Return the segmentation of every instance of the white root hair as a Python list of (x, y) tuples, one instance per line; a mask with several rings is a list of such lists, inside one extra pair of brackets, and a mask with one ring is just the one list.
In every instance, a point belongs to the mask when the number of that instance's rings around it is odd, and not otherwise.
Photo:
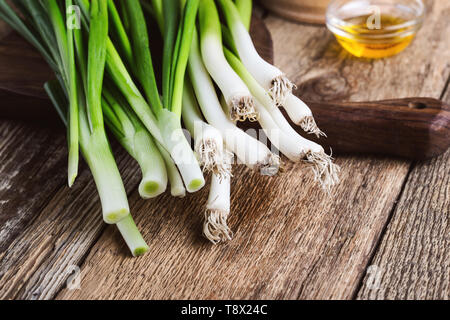
[(211, 172), (216, 175), (221, 179), (232, 176), (231, 167), (228, 162), (229, 155), (224, 154), (229, 152), (223, 148), (224, 147), (219, 146), (215, 140), (210, 138), (202, 139), (195, 146), (195, 151), (199, 158), (199, 161), (202, 167), (204, 172)]
[(253, 97), (249, 96), (241, 96), (232, 98), (229, 104), (230, 112), (230, 119), (233, 121), (238, 121), (243, 122), (247, 120), (254, 122), (258, 121), (259, 115), (255, 108), (255, 103)]
[(295, 86), (284, 74), (279, 76), (278, 76), (272, 80), (272, 86), (269, 90), (269, 94), (270, 94), (273, 100), (277, 105), (277, 106), (281, 106), (285, 104), (287, 96), (292, 93), (292, 92), (295, 87)]
[(214, 209), (214, 210), (207, 209), (205, 213), (205, 219), (203, 227), (203, 233), (206, 238), (214, 244), (216, 245), (222, 242), (232, 240), (233, 234), (231, 230), (227, 225), (227, 221), (229, 214), (227, 211)]
[(305, 116), (300, 123), (300, 128), (301, 126), (302, 130), (309, 134), (312, 134), (317, 136), (317, 138), (326, 137), (328, 136), (322, 131), (320, 129), (317, 125), (313, 116)]
[(310, 165), (314, 174), (315, 179), (327, 193), (331, 193), (331, 188), (339, 183), (339, 177), (340, 167), (333, 163), (332, 155), (328, 155), (323, 151), (321, 152), (309, 152), (306, 156), (306, 160), (303, 160)]

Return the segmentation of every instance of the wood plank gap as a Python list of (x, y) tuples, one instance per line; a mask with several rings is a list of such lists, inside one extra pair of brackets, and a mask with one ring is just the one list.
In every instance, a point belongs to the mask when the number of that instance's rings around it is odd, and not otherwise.
[[(103, 224), (100, 231), (95, 239), (92, 243), (88, 250), (86, 250), (86, 251), (80, 259), (79, 264), (78, 262), (78, 266), (82, 271), (86, 261), (87, 257), (89, 256), (92, 250), (97, 243), (101, 238), (106, 231), (109, 225)], [(67, 284), (67, 281), (70, 275), (67, 275), (63, 282), (61, 282), (59, 289), (55, 290), (54, 292), (49, 300), (55, 300), (58, 295), (65, 289), (65, 284)]]
[(387, 218), (384, 226), (380, 234), (376, 244), (373, 249), (369, 259), (365, 267), (365, 272), (361, 273), (358, 285), (356, 286), (352, 296), (351, 300), (356, 300), (359, 292), (360, 292), (364, 283), (364, 280), (366, 276), (368, 268), (372, 265), (375, 258), (385, 237), (389, 225), (392, 219), (409, 181), (409, 179), (417, 163), (415, 160), (410, 165), (408, 172), (405, 177), (401, 188), (399, 193), (389, 214)]

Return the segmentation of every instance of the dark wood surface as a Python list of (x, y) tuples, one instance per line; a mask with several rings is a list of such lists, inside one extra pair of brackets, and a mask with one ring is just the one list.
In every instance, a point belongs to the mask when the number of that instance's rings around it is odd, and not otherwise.
[[(99, 202), (91, 176), (84, 164), (80, 171), (80, 178), (73, 190), (65, 187), (66, 147), (63, 128), (14, 120), (0, 120), (0, 242), (0, 297), (33, 299), (128, 298), (288, 298), (297, 299), (310, 298), (371, 299), (409, 297), (431, 298), (438, 297), (449, 298), (448, 238), (449, 212), (448, 155), (419, 163), (379, 156), (340, 156), (336, 162), (342, 166), (342, 182), (328, 198), (313, 183), (313, 177), (303, 165), (287, 164), (283, 175), (272, 179), (261, 177), (241, 167), (235, 169), (233, 181), (232, 214), (229, 222), (236, 236), (228, 245), (213, 247), (201, 237), (200, 230), (207, 190), (178, 201), (167, 196), (149, 201), (140, 200), (136, 189), (140, 179), (137, 165), (119, 148), (113, 147), (129, 194), (133, 214), (151, 248), (149, 255), (136, 259), (131, 258), (116, 229), (102, 224)], [(298, 92), (308, 100), (323, 101), (335, 100), (368, 101), (427, 95), (438, 100), (444, 98), (450, 74), (450, 27), (446, 19), (450, 4), (444, 1), (436, 1), (430, 9), (428, 20), (416, 41), (407, 51), (392, 59), (369, 61), (353, 59), (337, 47), (325, 28), (290, 23), (269, 15), (265, 20), (274, 38), (275, 62), (299, 84)], [(80, 288), (73, 288), (69, 283), (76, 268), (80, 268)], [(444, 101), (450, 102), (448, 93)]]
[(440, 100), (431, 98), (406, 98), (402, 99), (368, 102), (307, 102), (311, 108), (320, 128), (327, 133), (328, 138), (324, 140), (313, 139), (331, 149), (337, 154), (382, 154), (401, 157), (416, 160), (431, 158), (444, 154), (450, 147), (450, 107)]

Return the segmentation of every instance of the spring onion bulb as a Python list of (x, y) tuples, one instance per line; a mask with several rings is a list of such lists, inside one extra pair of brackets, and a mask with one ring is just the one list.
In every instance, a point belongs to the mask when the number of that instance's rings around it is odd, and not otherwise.
[(214, 244), (217, 244), (223, 241), (232, 240), (232, 233), (227, 223), (227, 220), (230, 214), (230, 200), (231, 178), (230, 174), (222, 178), (213, 173), (212, 177), (211, 186), (208, 201), (205, 213), (205, 219), (203, 229), (203, 233), (206, 238)]
[[(319, 138), (326, 135), (319, 129), (315, 121), (312, 113), (309, 107), (292, 93), (292, 84), (285, 78), (278, 82), (276, 81), (273, 83), (279, 83), (270, 88), (264, 84), (263, 78), (259, 78), (259, 82), (265, 91), (269, 93), (271, 97), (281, 97), (272, 99), (279, 106), (283, 106), (289, 117), (294, 123), (302, 128), (306, 133), (315, 135)], [(267, 62), (262, 62), (253, 46), (251, 46), (252, 41), (244, 32), (237, 21), (235, 33), (231, 35), (231, 31), (227, 28), (224, 34), (228, 36), (224, 40), (233, 51), (236, 54), (240, 56), (246, 67), (252, 62), (257, 63), (261, 63), (261, 68), (249, 69), (251, 74), (258, 80), (258, 75), (257, 71), (264, 70), (263, 65), (267, 66)], [(237, 11), (240, 13), (241, 20), (248, 31), (249, 21), (251, 18), (251, 10), (252, 0), (236, 0), (235, 2)], [(233, 25), (236, 18), (236, 12), (228, 0), (223, 0), (222, 6), (225, 12), (230, 25)], [(233, 37), (239, 37), (239, 33), (242, 35), (242, 39), (246, 39), (247, 46), (250, 48), (247, 52), (252, 52), (253, 58), (242, 53), (246, 46), (241, 45), (241, 52), (237, 47)], [(272, 69), (272, 73), (280, 75), (281, 71), (273, 71), (273, 66), (268, 66), (268, 69)], [(282, 83), (287, 83), (287, 90), (281, 89), (283, 87)], [(255, 70), (254, 74), (251, 70)], [(247, 66), (244, 61), (247, 61)]]
[(205, 172), (211, 172), (220, 178), (231, 174), (230, 172), (229, 165), (226, 161), (222, 134), (215, 128), (204, 121), (193, 91), (191, 84), (189, 83), (189, 79), (186, 79), (184, 88), (182, 117), (185, 125), (194, 139), (196, 153)]
[(239, 56), (247, 69), (260, 84), (263, 88), (269, 92), (274, 101), (278, 105), (283, 105), (288, 94), (292, 93), (293, 83), (277, 68), (264, 60), (258, 53), (253, 43), (247, 28), (242, 21), (240, 14), (234, 3), (230, 0), (217, 0), (226, 19), (227, 25), (230, 30), (236, 47), (238, 51)]
[(289, 117), (295, 124), (299, 126), (307, 133), (316, 135), (319, 139), (322, 136), (326, 137), (326, 134), (321, 131), (317, 125), (314, 119), (311, 109), (300, 99), (293, 94), (288, 94), (285, 102), (283, 106), (287, 113)]
[(283, 154), (290, 160), (294, 162), (298, 162), (302, 160), (305, 156), (304, 149), (288, 136), (285, 132), (280, 129), (273, 119), (270, 114), (261, 103), (257, 99), (256, 104), (257, 110), (260, 115), (259, 123), (272, 144)]
[[(224, 52), (230, 64), (243, 80), (256, 98), (258, 111), (261, 115), (260, 123), (271, 141), (277, 148), (291, 160), (297, 162), (303, 159), (311, 165), (315, 178), (321, 185), (326, 190), (338, 183), (338, 177), (339, 167), (332, 162), (331, 156), (327, 155), (321, 146), (304, 138), (295, 131), (278, 108), (276, 106), (265, 91), (247, 70), (241, 61), (230, 51), (225, 48)], [(278, 128), (280, 131), (277, 137), (273, 137)]]
[(204, 63), (209, 73), (221, 90), (230, 108), (230, 115), (232, 120), (241, 121), (249, 120), (255, 122), (259, 116), (255, 110), (253, 97), (243, 82), (228, 64), (223, 53), (222, 34), (219, 17), (216, 7), (213, 0), (205, 0), (201, 2), (199, 11), (200, 29), (201, 51)]
[(220, 131), (224, 139), (227, 150), (235, 154), (241, 162), (251, 168), (256, 170), (260, 169), (263, 174), (278, 172), (280, 165), (280, 158), (272, 153), (266, 145), (236, 127), (235, 123), (229, 119), (223, 111), (212, 80), (202, 60), (199, 41), (197, 33), (194, 33), (188, 67), (189, 74), (200, 108), (208, 123)]

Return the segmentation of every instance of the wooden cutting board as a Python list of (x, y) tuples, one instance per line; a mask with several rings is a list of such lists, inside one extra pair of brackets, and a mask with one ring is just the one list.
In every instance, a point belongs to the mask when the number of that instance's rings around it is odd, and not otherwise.
[[(371, 102), (313, 101), (306, 101), (313, 111), (319, 127), (329, 135), (327, 139), (316, 139), (312, 136), (307, 137), (323, 145), (327, 149), (332, 149), (335, 154), (362, 153), (391, 155), (414, 159), (423, 159), (437, 156), (445, 152), (450, 146), (450, 107), (439, 100), (428, 98), (411, 98), (405, 99)], [(53, 119), (55, 114), (48, 102), (42, 85), (53, 76), (51, 72), (35, 50), (15, 33), (13, 32), (3, 38), (0, 44), (0, 97), (3, 101), (0, 116), (10, 118)], [(258, 51), (268, 61), (273, 63), (274, 57), (272, 38), (264, 23), (261, 19), (254, 17), (251, 29), (251, 33)], [(244, 129), (255, 125), (244, 123)], [(301, 130), (293, 124), (300, 134), (304, 134)], [(5, 35), (5, 27), (0, 25)], [(161, 50), (152, 50), (157, 53)]]

